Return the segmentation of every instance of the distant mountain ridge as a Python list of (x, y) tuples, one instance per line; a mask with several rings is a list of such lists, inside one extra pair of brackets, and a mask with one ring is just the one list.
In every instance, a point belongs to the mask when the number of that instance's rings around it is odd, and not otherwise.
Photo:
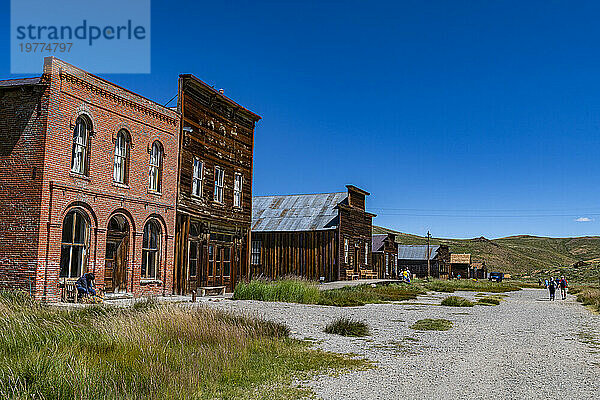
[[(544, 276), (550, 274), (566, 274), (577, 280), (589, 280), (598, 281), (600, 258), (600, 236), (593, 236), (562, 238), (554, 238), (526, 235), (516, 235), (502, 238), (490, 239), (483, 237), (468, 239), (457, 239), (431, 238), (431, 244), (443, 244), (449, 246), (452, 253), (470, 253), (475, 260), (485, 261), (489, 270), (496, 270), (513, 274), (517, 276)], [(373, 233), (395, 233), (397, 244), (427, 244), (427, 239), (421, 236), (399, 232), (383, 227), (373, 226)]]

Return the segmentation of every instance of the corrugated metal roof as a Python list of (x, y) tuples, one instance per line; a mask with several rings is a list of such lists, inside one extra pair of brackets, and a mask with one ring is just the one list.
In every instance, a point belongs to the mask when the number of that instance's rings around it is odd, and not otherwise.
[[(398, 260), (427, 260), (427, 245), (398, 245)], [(439, 245), (429, 245), (430, 251), (430, 260), (433, 260), (435, 258), (440, 247)]]
[(40, 83), (41, 79), (40, 77), (35, 77), (31, 78), (23, 78), (4, 80), (0, 80), (0, 87), (10, 87), (15, 86), (30, 85), (34, 85)]
[(347, 191), (338, 193), (311, 194), (301, 195), (282, 195), (253, 197), (252, 219), (252, 231), (301, 231), (324, 230), (336, 228), (338, 224), (338, 212), (336, 206), (348, 198)]
[(372, 236), (372, 251), (376, 252), (378, 251), (382, 251), (383, 249), (385, 239), (389, 236), (386, 234), (375, 234), (373, 235)]

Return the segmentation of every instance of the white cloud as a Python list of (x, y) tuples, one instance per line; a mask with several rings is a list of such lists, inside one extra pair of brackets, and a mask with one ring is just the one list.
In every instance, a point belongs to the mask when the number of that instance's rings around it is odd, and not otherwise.
[(577, 222), (592, 222), (593, 220), (592, 218), (586, 217), (580, 217), (574, 220)]

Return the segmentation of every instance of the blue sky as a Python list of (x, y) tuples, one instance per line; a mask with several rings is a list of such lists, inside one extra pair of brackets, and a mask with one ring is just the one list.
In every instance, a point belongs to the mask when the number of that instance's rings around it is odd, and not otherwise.
[[(225, 92), (230, 97), (263, 117), (256, 130), (254, 194), (340, 192), (348, 182), (372, 192), (367, 207), (378, 215), (374, 223), (409, 233), (424, 234), (429, 230), (437, 237), (497, 237), (515, 234), (555, 236), (597, 235), (600, 228), (599, 146), (600, 139), (600, 2), (474, 2), (470, 1), (320, 2), (244, 2), (152, 1), (152, 74), (103, 75), (108, 79), (164, 104), (175, 94), (178, 73), (192, 73)], [(0, 0), (0, 78), (10, 78), (9, 1)]]

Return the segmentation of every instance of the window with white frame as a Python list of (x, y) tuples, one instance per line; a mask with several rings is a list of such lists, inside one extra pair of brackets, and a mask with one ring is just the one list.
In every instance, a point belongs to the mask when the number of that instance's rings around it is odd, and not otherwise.
[(240, 173), (235, 173), (234, 180), (234, 207), (242, 208), (242, 195), (243, 175)]
[(193, 164), (193, 169), (192, 190), (192, 194), (195, 196), (200, 197), (202, 196), (203, 180), (203, 162), (198, 159), (194, 159)]
[(347, 265), (349, 262), (349, 241), (346, 237), (344, 240), (344, 261)]
[(73, 135), (73, 145), (72, 154), (71, 171), (78, 174), (87, 175), (88, 171), (87, 171), (89, 147), (89, 139), (90, 125), (86, 119), (81, 116), (77, 118)]
[(215, 178), (214, 197), (214, 201), (221, 203), (223, 203), (224, 180), (224, 176), (225, 174), (223, 169), (219, 167), (215, 167)]
[(163, 148), (159, 141), (155, 141), (152, 146), (150, 155), (149, 178), (149, 188), (151, 191), (160, 192), (161, 190), (162, 169), (163, 157)]
[(368, 265), (368, 256), (369, 246), (366, 242), (364, 248), (365, 246), (364, 263), (366, 265)]
[(115, 145), (115, 150), (113, 174), (113, 180), (117, 183), (126, 184), (128, 179), (130, 136), (126, 130), (122, 129), (117, 134)]
[(158, 268), (160, 261), (161, 230), (160, 226), (156, 220), (149, 220), (146, 224), (143, 231), (142, 257), (141, 274), (141, 278), (146, 279), (157, 279), (158, 275)]
[(89, 223), (83, 212), (75, 210), (68, 213), (63, 221), (63, 225), (61, 247), (60, 272), (60, 277), (73, 278), (81, 276), (86, 271), (87, 259), (87, 253), (89, 242)]
[(259, 240), (253, 240), (251, 244), (251, 264), (254, 265), (260, 265), (261, 247), (261, 241)]

